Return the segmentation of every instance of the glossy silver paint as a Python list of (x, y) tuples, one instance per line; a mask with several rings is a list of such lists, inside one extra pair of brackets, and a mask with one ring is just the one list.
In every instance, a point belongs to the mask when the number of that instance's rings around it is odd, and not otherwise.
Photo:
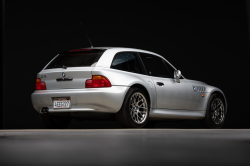
[[(47, 107), (49, 108), (49, 112), (90, 112), (88, 111), (95, 112), (103, 112), (112, 113), (117, 112), (120, 108), (123, 102), (124, 96), (126, 93), (129, 87), (121, 86), (113, 86), (109, 88), (99, 88), (77, 89), (67, 89), (45, 90), (39, 90), (35, 91), (32, 95), (32, 102), (35, 109), (36, 109), (39, 113), (43, 107)], [(53, 109), (53, 98), (55, 98), (56, 97), (70, 97), (71, 103), (71, 105), (69, 109)]]
[[(179, 79), (179, 83), (170, 78), (164, 78), (154, 77), (146, 75), (127, 72), (110, 68), (113, 59), (116, 53), (127, 51), (148, 53), (162, 58), (176, 70), (176, 68), (161, 56), (155, 53), (139, 49), (125, 48), (105, 48), (107, 49), (96, 64), (94, 64), (90, 67), (79, 67), (63, 69), (64, 68), (52, 69), (44, 69), (38, 73), (37, 78), (39, 78), (46, 83), (47, 90), (43, 90), (35, 91), (31, 96), (34, 108), (39, 112), (44, 107), (48, 107), (50, 112), (100, 112), (115, 113), (119, 111), (122, 105), (125, 96), (128, 90), (131, 86), (138, 85), (143, 86), (148, 94), (150, 99), (149, 106), (150, 104), (149, 119), (197, 119), (205, 117), (207, 103), (210, 96), (213, 92), (220, 92), (224, 98), (225, 104), (225, 113), (227, 109), (227, 101), (222, 91), (217, 88), (198, 81), (190, 80), (185, 78)], [(108, 88), (85, 88), (85, 81), (93, 76), (91, 75), (102, 75), (106, 77), (110, 80), (112, 87)], [(70, 97), (71, 101), (71, 105), (70, 109), (53, 109), (53, 97)], [(71, 81), (65, 81), (57, 82), (56, 79), (62, 77), (63, 71), (67, 76), (74, 79)], [(163, 85), (158, 85), (157, 82), (163, 83)], [(175, 74), (179, 76), (180, 72)], [(203, 98), (202, 95), (206, 95)]]
[[(46, 82), (46, 84), (47, 90), (62, 89), (78, 89), (85, 88), (85, 82), (86, 80), (91, 78), (92, 77), (91, 72), (94, 68), (94, 67), (70, 67), (66, 69), (60, 68), (52, 69), (48, 69), (44, 70), (37, 75), (37, 78), (41, 78), (42, 81)], [(55, 79), (59, 78), (63, 78), (62, 73), (64, 73), (67, 75), (64, 77), (69, 78), (73, 78), (72, 81), (65, 81), (59, 82)], [(42, 78), (41, 76), (47, 76)]]

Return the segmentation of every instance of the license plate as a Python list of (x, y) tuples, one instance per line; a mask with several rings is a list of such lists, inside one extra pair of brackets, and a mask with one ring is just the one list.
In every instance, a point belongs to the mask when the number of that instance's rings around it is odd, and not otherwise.
[(54, 98), (53, 108), (70, 108), (70, 98)]

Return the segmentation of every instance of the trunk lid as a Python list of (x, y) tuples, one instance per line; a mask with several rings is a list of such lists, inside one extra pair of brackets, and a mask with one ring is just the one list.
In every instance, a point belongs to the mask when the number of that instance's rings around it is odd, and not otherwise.
[(105, 50), (95, 49), (80, 49), (76, 50), (73, 50), (66, 52), (60, 54), (53, 59), (36, 77), (41, 79), (41, 81), (45, 82), (47, 91), (48, 90), (57, 89), (80, 89), (85, 88), (85, 81), (92, 78), (92, 76), (91, 72)]
[[(41, 81), (44, 81), (46, 84), (46, 88), (47, 90), (58, 89), (80, 89), (85, 88), (85, 82), (87, 79), (91, 79), (92, 77), (91, 71), (92, 71), (94, 67), (73, 67), (75, 68), (59, 69), (52, 69), (44, 70), (38, 74), (38, 78), (41, 78)], [(65, 76), (63, 78), (63, 72)]]

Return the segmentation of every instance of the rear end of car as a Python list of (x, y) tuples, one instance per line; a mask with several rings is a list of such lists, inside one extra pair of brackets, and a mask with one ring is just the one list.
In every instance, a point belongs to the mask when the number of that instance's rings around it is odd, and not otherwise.
[(124, 96), (128, 88), (124, 86), (113, 86), (111, 80), (105, 76), (105, 72), (100, 75), (93, 75), (93, 70), (101, 57), (105, 54), (106, 49), (78, 49), (58, 54), (42, 71), (38, 73), (36, 81), (36, 89), (31, 96), (33, 107), (40, 113), (62, 113), (66, 112), (70, 113), (77, 112), (93, 112), (114, 113), (118, 112), (122, 104)]

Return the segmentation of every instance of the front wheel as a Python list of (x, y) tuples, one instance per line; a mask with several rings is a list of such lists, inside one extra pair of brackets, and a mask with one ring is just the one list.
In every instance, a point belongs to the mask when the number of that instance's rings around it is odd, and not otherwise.
[(118, 122), (121, 126), (131, 128), (129, 127), (136, 128), (141, 128), (145, 126), (148, 120), (149, 105), (147, 97), (145, 93), (141, 89), (135, 88), (130, 88), (127, 93), (124, 100), (123, 104), (120, 110), (116, 115), (116, 118)]
[(217, 129), (222, 127), (224, 123), (225, 119), (225, 108), (223, 100), (221, 96), (217, 94), (212, 94), (209, 99), (206, 112), (205, 118), (201, 120), (202, 125), (206, 128), (212, 128)]

